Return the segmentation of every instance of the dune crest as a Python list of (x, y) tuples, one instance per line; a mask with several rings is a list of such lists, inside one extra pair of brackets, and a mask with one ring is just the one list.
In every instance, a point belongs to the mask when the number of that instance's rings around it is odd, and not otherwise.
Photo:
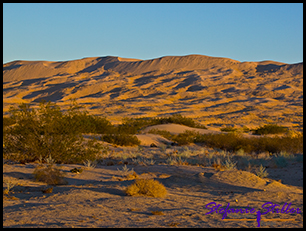
[(114, 122), (120, 122), (123, 117), (130, 116), (134, 117), (145, 116), (149, 117), (166, 115), (177, 113), (194, 118), (206, 125), (219, 126), (224, 125), (253, 126), (273, 122), (301, 130), (303, 123), (303, 63), (289, 64), (271, 61), (253, 62), (241, 62), (226, 58), (212, 57), (201, 55), (188, 55), (184, 56), (166, 56), (154, 59), (146, 60), (131, 59), (112, 56), (98, 57), (92, 57), (75, 60), (59, 62), (43, 61), (14, 61), (3, 65), (3, 87), (4, 115), (10, 106), (23, 102), (38, 104), (41, 99), (54, 102), (65, 108), (69, 102), (69, 98), (74, 98), (92, 114), (105, 116)]

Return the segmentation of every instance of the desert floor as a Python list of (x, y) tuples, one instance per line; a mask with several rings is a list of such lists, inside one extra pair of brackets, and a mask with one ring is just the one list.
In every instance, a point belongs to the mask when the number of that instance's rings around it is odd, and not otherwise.
[[(267, 178), (260, 178), (250, 171), (235, 170), (226, 170), (196, 165), (169, 164), (156, 157), (164, 158), (182, 147), (169, 147), (165, 149), (143, 145), (140, 153), (147, 153), (147, 159), (152, 158), (153, 162), (136, 162), (124, 156), (124, 153), (137, 152), (137, 147), (123, 148), (117, 147), (112, 150), (120, 160), (104, 160), (92, 168), (74, 164), (57, 164), (66, 174), (65, 179), (69, 184), (53, 186), (53, 193), (43, 193), (41, 190), (52, 187), (34, 180), (33, 172), (38, 163), (19, 164), (3, 159), (3, 188), (7, 187), (7, 181), (16, 184), (9, 193), (3, 195), (3, 227), (17, 228), (36, 227), (132, 227), (257, 227), (256, 213), (229, 213), (226, 218), (222, 219), (223, 214), (214, 212), (209, 214), (210, 209), (206, 208), (207, 204), (214, 202), (224, 208), (230, 203), (229, 208), (240, 209), (254, 209), (263, 213), (266, 209), (261, 207), (268, 202), (279, 205), (278, 209), (286, 208), (290, 202), (290, 208), (298, 208), (302, 213), (279, 213), (270, 211), (266, 214), (261, 215), (260, 227), (303, 227), (303, 163), (292, 159), (288, 161), (288, 166), (280, 168), (272, 165), (267, 169), (269, 174)], [(134, 170), (140, 178), (155, 178), (167, 188), (167, 195), (163, 198), (156, 198), (144, 196), (127, 196), (124, 190), (135, 180), (126, 177), (123, 171), (124, 163), (129, 170)], [(84, 169), (83, 173), (77, 174), (69, 171), (75, 167)], [(188, 150), (202, 150), (196, 145), (190, 145)], [(152, 211), (160, 211), (153, 215)]]

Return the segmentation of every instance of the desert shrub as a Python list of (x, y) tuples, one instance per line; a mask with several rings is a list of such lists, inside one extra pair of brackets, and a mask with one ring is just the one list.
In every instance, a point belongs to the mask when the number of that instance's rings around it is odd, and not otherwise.
[(266, 125), (265, 125), (253, 130), (253, 134), (259, 135), (272, 134), (279, 134), (283, 133), (288, 132), (288, 128), (274, 124), (268, 124)]
[(3, 133), (4, 135), (3, 139), (6, 147), (4, 151), (4, 155), (9, 158), (26, 161), (34, 161), (39, 159), (40, 157), (45, 158), (51, 155), (56, 163), (78, 163), (85, 159), (94, 160), (97, 154), (103, 147), (94, 140), (86, 142), (83, 137), (81, 131), (71, 115), (83, 115), (74, 108), (64, 114), (56, 104), (49, 102), (42, 101), (40, 104), (40, 108), (36, 110), (30, 108), (30, 104), (20, 104), (18, 108), (11, 108), (10, 112), (12, 117), (16, 122), (15, 126), (6, 127)]
[(184, 132), (173, 136), (172, 140), (176, 142), (180, 145), (186, 145), (192, 143), (194, 143), (196, 139), (199, 135), (199, 133), (198, 132), (190, 131), (187, 130), (185, 131)]
[(247, 126), (243, 126), (242, 130), (243, 132), (244, 133), (248, 133), (250, 130)]
[(156, 129), (151, 129), (148, 133), (161, 135), (161, 136), (165, 137), (165, 138), (170, 140), (174, 138), (174, 134), (173, 136), (169, 131)]
[(261, 178), (264, 178), (268, 176), (269, 175), (267, 171), (266, 172), (266, 168), (261, 165), (260, 165), (258, 169), (256, 171), (256, 175)]
[(153, 125), (156, 125), (157, 123), (154, 119), (148, 118), (124, 118), (122, 122), (123, 123), (118, 126), (118, 131), (119, 133), (134, 134), (138, 133), (142, 128)]
[(225, 168), (229, 170), (236, 169), (237, 162), (235, 162), (230, 158), (228, 157), (227, 161), (226, 159), (223, 165)]
[(181, 115), (182, 114), (175, 114), (168, 117), (159, 118), (159, 123), (172, 123), (179, 124), (195, 128), (198, 128), (207, 129), (206, 127), (197, 123), (191, 118), (186, 117)]
[(166, 138), (176, 142), (180, 145), (184, 145), (192, 143), (200, 143), (204, 144), (209, 147), (214, 148), (235, 152), (243, 149), (244, 153), (259, 152), (257, 153), (263, 152), (280, 153), (281, 151), (285, 151), (289, 153), (303, 153), (303, 133), (299, 133), (294, 136), (273, 137), (269, 137), (265, 136), (261, 137), (247, 138), (238, 133), (216, 134), (201, 134), (197, 132), (190, 131), (186, 131), (183, 133), (177, 135), (173, 135), (166, 131), (151, 130), (150, 133), (159, 134)]
[(131, 146), (140, 145), (140, 142), (136, 136), (134, 135), (122, 133), (116, 133), (114, 134), (109, 134), (103, 135), (101, 136), (101, 140), (106, 142), (122, 146)]
[(96, 129), (96, 127), (94, 123), (94, 117), (89, 115), (85, 112), (68, 112), (68, 113), (65, 119), (69, 120), (69, 125), (75, 129), (78, 129), (78, 132), (81, 133), (95, 133)]
[(105, 118), (106, 117), (96, 116), (92, 116), (93, 118), (93, 122), (95, 126), (95, 131), (92, 133), (103, 134), (110, 134), (115, 132), (116, 130), (115, 126), (111, 124), (112, 123)]
[(70, 122), (70, 124), (73, 128), (78, 129), (78, 132), (83, 133), (108, 134), (114, 132), (115, 128), (105, 117), (90, 115), (89, 115), (87, 111), (80, 111), (81, 107), (73, 100), (66, 115)]
[(6, 185), (6, 189), (3, 190), (3, 194), (9, 194), (12, 188), (16, 186), (16, 185), (20, 185), (14, 180), (10, 180), (6, 179), (7, 180), (3, 180), (3, 183), (7, 184)]
[(49, 185), (60, 185), (67, 184), (67, 182), (64, 178), (65, 173), (55, 166), (51, 164), (50, 164), (46, 166), (44, 166), (40, 165), (36, 167), (33, 174), (36, 180), (37, 181), (46, 183)]
[(253, 142), (256, 146), (256, 151), (260, 151), (262, 152), (267, 151), (273, 153), (280, 153), (281, 151), (285, 151), (291, 153), (302, 153), (303, 151), (303, 136), (302, 134), (296, 137), (286, 137), (288, 136), (281, 137), (275, 136), (277, 137), (268, 137), (252, 138)]
[(137, 195), (141, 195), (153, 197), (164, 197), (167, 193), (167, 191), (165, 187), (159, 182), (153, 179), (138, 179), (131, 185), (127, 187), (125, 191), (127, 195), (133, 196)]
[(289, 153), (303, 153), (303, 134), (300, 134), (294, 137), (285, 136), (281, 137), (275, 136), (277, 137), (260, 137), (248, 138), (244, 137), (239, 134), (231, 133), (226, 134), (202, 134), (204, 135), (199, 134), (195, 137), (194, 142), (197, 143), (203, 143), (208, 146), (214, 148), (218, 148), (224, 150), (235, 152), (242, 148), (246, 153), (255, 152), (263, 152), (280, 153), (281, 151), (285, 151)]
[(16, 123), (15, 119), (14, 119), (11, 117), (3, 117), (3, 128), (14, 124)]
[(133, 167), (131, 170), (125, 165), (123, 166), (121, 170), (117, 168), (118, 171), (121, 176), (126, 176), (130, 174), (132, 175), (134, 172)]
[(146, 117), (138, 118), (124, 118), (122, 124), (118, 126), (118, 129), (120, 133), (136, 134), (138, 132), (142, 129), (146, 127), (161, 124), (173, 123), (178, 124), (185, 125), (191, 127), (206, 129), (206, 127), (196, 122), (191, 118), (189, 118), (185, 117), (180, 114), (175, 114), (168, 117), (158, 117), (150, 118)]
[(240, 134), (232, 133), (229, 133), (225, 134), (206, 134), (197, 136), (195, 140), (198, 143), (205, 143), (207, 146), (224, 150), (232, 151), (236, 151), (242, 148), (243, 149), (247, 152), (247, 147), (245, 147), (243, 138)]
[(237, 128), (231, 127), (223, 127), (225, 128), (221, 128), (220, 130), (226, 132), (236, 132), (237, 130)]

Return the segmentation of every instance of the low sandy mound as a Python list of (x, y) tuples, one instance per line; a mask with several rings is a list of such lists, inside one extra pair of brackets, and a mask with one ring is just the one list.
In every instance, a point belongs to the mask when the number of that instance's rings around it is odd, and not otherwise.
[(150, 126), (143, 130), (144, 133), (148, 132), (153, 129), (164, 130), (168, 131), (173, 134), (177, 134), (185, 132), (186, 130), (189, 131), (193, 131), (198, 132), (202, 134), (215, 133), (221, 133), (221, 132), (213, 130), (207, 129), (192, 128), (184, 125), (174, 124), (162, 124), (158, 125)]
[(140, 134), (136, 135), (139, 140), (140, 140), (141, 144), (142, 145), (146, 146), (150, 146), (151, 144), (155, 144), (156, 146), (160, 146), (164, 144), (171, 144), (172, 142), (165, 138), (159, 135), (151, 134)]
[(298, 188), (293, 186), (289, 186), (285, 185), (280, 182), (273, 180), (271, 180), (264, 188), (269, 191), (275, 191), (288, 192), (303, 193), (303, 190), (302, 190)]
[(213, 175), (210, 179), (213, 181), (223, 182), (224, 183), (233, 185), (246, 187), (251, 188), (255, 188), (269, 191), (286, 192), (302, 193), (304, 192), (300, 189), (294, 186), (289, 186), (285, 185), (280, 182), (267, 178), (261, 178), (252, 173), (246, 171), (236, 170), (229, 170), (227, 171), (221, 171)]
[(213, 182), (215, 180), (238, 186), (241, 186), (255, 188), (262, 187), (266, 184), (266, 180), (259, 177), (252, 173), (245, 171), (233, 170), (229, 170), (227, 171), (221, 171), (216, 174), (215, 174), (210, 178)]
[[(222, 133), (225, 134), (229, 133), (227, 132), (218, 131), (219, 128), (216, 128), (210, 127), (207, 129), (194, 128), (183, 125), (175, 124), (163, 124), (159, 125), (156, 125), (150, 126), (144, 129), (142, 133), (146, 133), (154, 129), (161, 130), (165, 130), (171, 133), (171, 134), (175, 134), (184, 133), (186, 130), (189, 131), (199, 132), (201, 134), (220, 134)], [(256, 137), (254, 138), (258, 138), (261, 136), (255, 135), (253, 135), (249, 133), (240, 133), (241, 136), (247, 138), (251, 138)]]

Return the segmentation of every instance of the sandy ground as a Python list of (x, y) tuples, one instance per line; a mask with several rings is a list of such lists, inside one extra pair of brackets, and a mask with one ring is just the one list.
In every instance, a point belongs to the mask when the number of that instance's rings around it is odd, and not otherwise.
[[(272, 166), (268, 169), (269, 174), (268, 178), (260, 178), (253, 173), (240, 170), (220, 170), (199, 165), (168, 165), (159, 158), (175, 152), (178, 147), (167, 148), (164, 152), (159, 147), (152, 148), (143, 144), (141, 153), (146, 153), (144, 157), (155, 159), (153, 165), (136, 163), (127, 158), (123, 158), (125, 152), (135, 152), (135, 148), (113, 148), (112, 152), (126, 160), (118, 161), (105, 160), (92, 169), (81, 165), (58, 165), (66, 174), (65, 179), (69, 184), (53, 186), (53, 193), (43, 193), (42, 190), (52, 187), (40, 182), (36, 182), (32, 174), (38, 163), (19, 164), (4, 160), (3, 169), (3, 180), (16, 183), (8, 195), (4, 195), (3, 206), (3, 226), (12, 228), (33, 227), (173, 227), (257, 227), (256, 213), (252, 214), (230, 213), (223, 220), (221, 211), (208, 214), (211, 210), (205, 207), (212, 202), (221, 204), (221, 208), (226, 208), (229, 202), (229, 208), (240, 209), (253, 209), (263, 212), (268, 210), (261, 207), (269, 202), (279, 205), (280, 210), (290, 203), (290, 208), (299, 208), (301, 213), (279, 213), (275, 210), (261, 216), (260, 227), (303, 227), (303, 163), (290, 160), (287, 166), (282, 168), (276, 168)], [(123, 164), (127, 164), (129, 170), (133, 169), (137, 174), (139, 179), (144, 178), (152, 178), (157, 180), (167, 188), (167, 195), (163, 198), (157, 198), (142, 196), (127, 196), (124, 191), (128, 185), (133, 183), (134, 179), (126, 178), (122, 172)], [(84, 169), (82, 173), (78, 174), (69, 171), (75, 167)], [(154, 215), (151, 211), (160, 211), (161, 215)], [(190, 149), (198, 147), (190, 146)], [(7, 184), (3, 183), (5, 189)], [(148, 145), (150, 140), (148, 135)]]

